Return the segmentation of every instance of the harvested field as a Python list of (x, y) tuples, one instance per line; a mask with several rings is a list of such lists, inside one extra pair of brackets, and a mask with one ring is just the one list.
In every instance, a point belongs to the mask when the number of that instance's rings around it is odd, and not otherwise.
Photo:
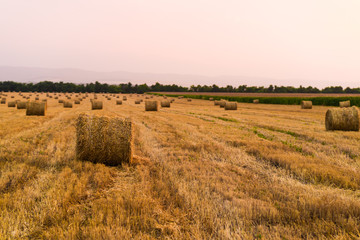
[[(54, 98), (47, 98), (47, 111), (45, 116), (25, 116), (25, 111), (0, 105), (0, 239), (228, 239), (356, 239), (360, 237), (360, 132), (325, 131), (325, 112), (334, 107), (316, 106), (305, 111), (296, 105), (284, 105), (237, 103), (237, 110), (227, 111), (210, 101), (195, 99), (188, 103), (186, 98), (176, 100), (169, 108), (159, 108), (157, 112), (145, 112), (143, 104), (135, 105), (136, 95), (128, 95), (121, 107), (116, 106), (116, 97), (110, 100), (99, 94), (97, 99), (103, 102), (103, 110), (92, 112), (89, 97), (76, 107), (66, 109)], [(133, 161), (115, 167), (76, 159), (76, 119), (80, 113), (99, 116), (130, 118), (134, 125)], [(19, 99), (17, 93), (8, 93), (8, 98), (12, 95)], [(162, 97), (154, 96), (152, 100), (161, 101)], [(45, 98), (45, 93), (40, 95), (40, 99)]]

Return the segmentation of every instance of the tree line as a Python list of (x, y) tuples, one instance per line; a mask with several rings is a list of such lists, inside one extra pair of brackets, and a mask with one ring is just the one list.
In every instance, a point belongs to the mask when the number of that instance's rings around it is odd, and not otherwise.
[(115, 84), (100, 83), (100, 82), (81, 84), (45, 81), (34, 83), (22, 83), (11, 81), (0, 82), (0, 91), (33, 92), (93, 92), (98, 93), (102, 92), (111, 93), (134, 93), (157, 92), (228, 92), (251, 93), (360, 93), (360, 88), (344, 88), (340, 86), (333, 86), (320, 89), (313, 87), (302, 87), (282, 86), (270, 85), (269, 87), (240, 85), (236, 87), (229, 85), (225, 87), (220, 87), (214, 84), (212, 85), (201, 85), (186, 87), (179, 86), (175, 84), (169, 85), (165, 85), (158, 83), (158, 82), (152, 85), (142, 84), (138, 85), (138, 84), (133, 85), (131, 82), (127, 83)]

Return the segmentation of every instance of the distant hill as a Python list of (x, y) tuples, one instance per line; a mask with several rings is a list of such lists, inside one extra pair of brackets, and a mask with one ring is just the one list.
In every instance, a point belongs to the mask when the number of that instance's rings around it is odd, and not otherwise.
[(281, 86), (297, 86), (301, 85), (306, 86), (322, 87), (340, 85), (344, 87), (348, 86), (353, 87), (358, 87), (358, 84), (342, 82), (336, 83), (322, 81), (306, 80), (273, 79), (256, 77), (234, 76), (221, 76), (213, 77), (197, 75), (181, 74), (167, 74), (145, 73), (135, 73), (123, 71), (105, 72), (81, 70), (82, 69), (62, 68), (60, 69), (50, 68), (19, 67), (0, 66), (0, 81), (33, 82), (46, 81), (60, 81), (78, 83), (84, 83), (98, 81), (102, 83), (106, 83), (115, 84), (131, 82), (134, 84), (140, 84), (144, 83), (151, 84), (158, 82), (164, 84), (175, 84), (183, 86), (200, 85), (211, 85), (215, 84), (221, 86), (231, 85), (235, 87), (240, 85), (257, 86), (268, 86), (271, 84)]

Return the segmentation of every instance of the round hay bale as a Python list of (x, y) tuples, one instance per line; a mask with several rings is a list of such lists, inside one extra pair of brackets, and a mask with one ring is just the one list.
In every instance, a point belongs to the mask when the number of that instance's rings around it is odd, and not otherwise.
[(189, 98), (188, 97), (187, 101), (190, 102), (193, 100)]
[(145, 111), (157, 111), (158, 109), (158, 103), (157, 101), (153, 101), (147, 100), (149, 101), (145, 101)]
[(167, 107), (165, 108), (170, 108), (170, 101), (161, 101), (161, 107), (165, 107), (163, 108)]
[(220, 108), (224, 108), (226, 104), (226, 101), (219, 101), (219, 104)]
[(85, 161), (89, 161), (95, 163), (100, 163), (112, 166), (118, 165), (122, 163), (132, 163), (133, 125), (129, 119), (113, 118), (102, 116), (92, 116), (85, 114), (80, 114), (77, 119), (76, 126), (76, 155), (78, 160)]
[(63, 106), (65, 108), (72, 108), (73, 107), (72, 102), (68, 101), (64, 101)]
[(103, 105), (102, 101), (91, 100), (93, 101), (91, 101), (92, 109), (93, 110), (99, 110), (103, 109)]
[(11, 96), (11, 98), (14, 98), (14, 96)]
[(254, 99), (253, 102), (254, 104), (258, 104), (259, 103), (259, 99)]
[(312, 109), (312, 101), (301, 101), (301, 109)]
[(26, 115), (30, 115), (45, 116), (45, 114), (47, 107), (47, 103), (45, 102), (38, 102), (34, 101), (32, 102), (27, 102), (26, 109)]
[(122, 105), (122, 101), (121, 100), (117, 100), (116, 103), (116, 105)]
[(350, 107), (350, 100), (346, 101), (343, 101), (339, 102), (339, 106), (342, 108)]
[(214, 104), (215, 106), (220, 105), (220, 101), (216, 100), (215, 99)]
[(60, 99), (59, 101), (58, 99), (58, 103), (64, 103), (64, 100)]
[(123, 101), (127, 101), (127, 97), (125, 96), (123, 96)]
[(26, 109), (26, 104), (28, 103), (19, 101), (17, 104), (17, 109)]
[(75, 99), (74, 104), (80, 104), (80, 100), (76, 100)]
[(140, 104), (142, 102), (139, 100), (135, 100), (135, 104)]
[(39, 97), (35, 97), (35, 100), (39, 100)]
[(1, 104), (6, 104), (6, 98), (2, 98), (1, 100)]
[(325, 121), (326, 130), (333, 130), (354, 131), (359, 131), (359, 118), (358, 109), (354, 106), (355, 107), (345, 108), (336, 108), (330, 109), (326, 112)]
[(237, 110), (237, 103), (233, 102), (226, 102), (225, 105), (225, 110)]
[(12, 101), (8, 102), (8, 107), (16, 107), (16, 102), (15, 101)]

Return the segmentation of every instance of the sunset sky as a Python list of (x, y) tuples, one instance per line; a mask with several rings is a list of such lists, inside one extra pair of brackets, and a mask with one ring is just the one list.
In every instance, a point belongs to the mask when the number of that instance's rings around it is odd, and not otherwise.
[[(59, 1), (39, 0), (0, 0), (0, 65), (54, 68), (74, 68), (99, 71), (118, 71), (162, 73), (195, 74), (209, 76), (229, 75), (236, 76), (263, 77), (275, 79), (303, 79), (318, 81), (347, 82), (360, 83), (360, 0), (224, 0), (183, 0), (179, 1), (163, 0), (105, 0), (63, 0)], [(296, 80), (288, 84), (297, 85)]]

